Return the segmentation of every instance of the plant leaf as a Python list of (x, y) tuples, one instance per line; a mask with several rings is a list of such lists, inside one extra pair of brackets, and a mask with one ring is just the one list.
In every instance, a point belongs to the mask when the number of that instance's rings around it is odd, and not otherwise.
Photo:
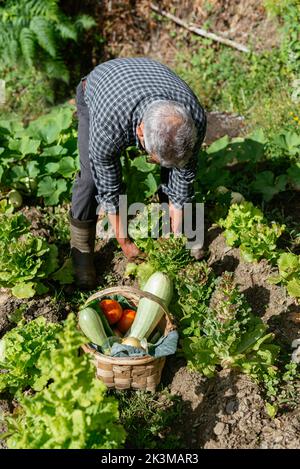
[(30, 30), (35, 33), (36, 39), (41, 48), (45, 50), (51, 57), (55, 58), (57, 54), (57, 49), (54, 28), (50, 21), (43, 17), (35, 16), (30, 22)]
[(287, 284), (287, 290), (289, 294), (290, 295), (297, 298), (300, 298), (300, 280), (298, 279), (291, 279)]
[(74, 273), (73, 269), (72, 260), (69, 258), (65, 260), (65, 261), (61, 268), (52, 274), (52, 278), (57, 281), (62, 285), (67, 284), (72, 284), (74, 280)]
[(35, 294), (35, 285), (32, 281), (27, 283), (20, 283), (16, 285), (12, 288), (12, 294), (16, 297), (20, 299), (33, 297)]
[(20, 152), (23, 156), (25, 156), (29, 154), (36, 154), (39, 147), (42, 141), (38, 140), (30, 139), (27, 135), (22, 138), (17, 140), (11, 140), (9, 143), (8, 147), (13, 150), (16, 151)]
[(67, 188), (67, 184), (64, 179), (60, 179), (56, 180), (50, 177), (51, 176), (46, 176), (39, 182), (38, 187), (37, 196), (43, 196), (45, 201), (45, 205), (57, 205), (59, 202), (60, 195), (65, 192), (66, 192)]

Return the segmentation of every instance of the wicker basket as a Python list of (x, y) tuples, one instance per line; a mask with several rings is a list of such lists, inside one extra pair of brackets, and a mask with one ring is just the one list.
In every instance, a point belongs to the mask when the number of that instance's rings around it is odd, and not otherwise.
[[(81, 346), (85, 352), (90, 353), (94, 356), (94, 362), (96, 366), (97, 373), (97, 377), (103, 381), (108, 388), (123, 389), (139, 389), (154, 392), (161, 379), (161, 375), (165, 362), (165, 357), (157, 358), (151, 356), (135, 357), (110, 357), (102, 354), (87, 345)], [(160, 305), (165, 313), (158, 326), (163, 335), (167, 335), (170, 331), (175, 329), (170, 313), (159, 297), (132, 287), (121, 286), (117, 287), (108, 288), (94, 294), (86, 301), (85, 306), (95, 299), (100, 299), (108, 296), (112, 294), (120, 294), (130, 301), (136, 307), (141, 297), (147, 298), (154, 301)]]

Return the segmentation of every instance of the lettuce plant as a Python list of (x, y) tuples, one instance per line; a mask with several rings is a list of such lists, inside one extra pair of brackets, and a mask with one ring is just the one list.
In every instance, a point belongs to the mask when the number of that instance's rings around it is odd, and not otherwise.
[(12, 288), (12, 293), (19, 298), (28, 298), (34, 296), (35, 293), (44, 293), (48, 289), (43, 285), (42, 281), (58, 268), (58, 261), (57, 257), (58, 251), (56, 246), (48, 244), (44, 238), (32, 235), (29, 231), (29, 222), (23, 214), (18, 213), (10, 215), (1, 214), (0, 235), (0, 286), (5, 287)]
[(40, 356), (43, 351), (52, 349), (57, 343), (55, 335), (61, 329), (62, 325), (51, 323), (47, 323), (44, 317), (39, 317), (27, 323), (22, 319), (15, 328), (5, 334), (0, 343), (1, 354), (0, 359), (0, 366), (2, 370), (0, 374), (0, 392), (7, 391), (13, 394), (30, 387), (34, 387), (35, 380), (40, 376), (40, 371), (37, 367), (37, 362)]
[(240, 247), (241, 253), (244, 259), (248, 262), (254, 262), (264, 258), (271, 261), (277, 258), (276, 246), (277, 240), (281, 235), (285, 229), (285, 225), (279, 225), (273, 221), (269, 226), (262, 212), (250, 202), (242, 202), (244, 203), (232, 205), (225, 220), (221, 220), (220, 224), (225, 230), (224, 235), (228, 245), (233, 246)]
[(8, 429), (6, 434), (7, 444), (10, 449), (112, 449), (121, 447), (125, 439), (125, 432), (123, 428), (117, 421), (119, 416), (117, 399), (110, 397), (106, 397), (106, 386), (95, 377), (95, 369), (89, 354), (78, 355), (79, 347), (87, 341), (77, 329), (75, 315), (70, 314), (64, 324), (64, 328), (56, 333), (57, 346), (42, 353), (36, 365), (40, 373), (40, 378), (35, 381), (34, 387), (37, 392), (33, 395), (22, 396), (19, 400), (20, 407), (13, 415), (6, 417)]
[(300, 298), (300, 256), (290, 253), (282, 253), (279, 258), (277, 262), (278, 267), (279, 271), (279, 275), (275, 276), (269, 278), (269, 282), (276, 284), (280, 283), (285, 286), (289, 294), (290, 295), (297, 298)]
[(267, 327), (260, 318), (252, 314), (251, 310), (244, 297), (233, 284), (233, 278), (231, 274), (225, 273), (220, 280), (219, 285), (214, 293), (198, 334), (184, 339), (183, 344), (183, 349), (190, 367), (208, 376), (212, 376), (219, 368), (236, 368), (258, 379), (262, 379), (263, 374), (273, 371), (275, 360), (280, 348), (272, 343), (274, 335), (267, 332)]

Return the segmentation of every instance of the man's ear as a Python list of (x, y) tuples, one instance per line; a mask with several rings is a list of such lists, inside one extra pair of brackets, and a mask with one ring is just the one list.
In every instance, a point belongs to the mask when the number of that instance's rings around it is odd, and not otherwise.
[(143, 139), (144, 137), (143, 130), (144, 132), (144, 124), (142, 121), (141, 124), (138, 125), (136, 129), (137, 135), (140, 138), (138, 139)]

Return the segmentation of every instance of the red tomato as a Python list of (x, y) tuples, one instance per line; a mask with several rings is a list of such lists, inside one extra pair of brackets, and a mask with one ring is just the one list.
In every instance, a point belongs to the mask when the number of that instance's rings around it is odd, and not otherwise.
[(120, 320), (118, 321), (117, 326), (119, 330), (123, 333), (127, 332), (127, 331), (131, 326), (135, 318), (136, 312), (136, 311), (129, 309), (124, 309)]
[(105, 299), (100, 302), (100, 306), (110, 325), (117, 323), (120, 319), (122, 315), (123, 311), (121, 306), (117, 301), (110, 299)]

